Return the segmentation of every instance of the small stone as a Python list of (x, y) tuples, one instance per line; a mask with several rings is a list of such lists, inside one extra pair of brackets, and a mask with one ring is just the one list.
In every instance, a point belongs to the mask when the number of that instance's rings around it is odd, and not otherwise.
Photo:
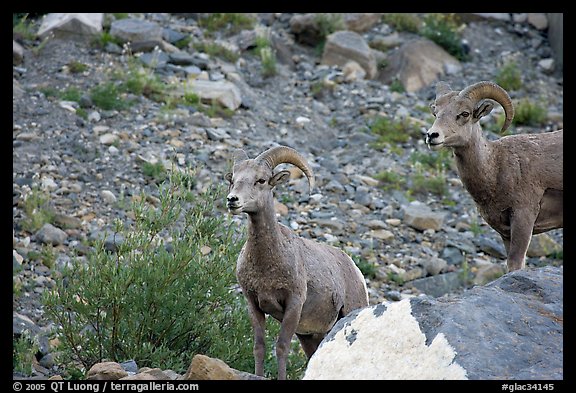
[(56, 246), (64, 243), (64, 242), (68, 236), (64, 231), (56, 227), (49, 223), (46, 223), (36, 234), (36, 238), (40, 241), (45, 244), (50, 244)]
[(112, 192), (108, 190), (102, 190), (101, 193), (101, 195), (104, 201), (110, 204), (116, 203), (117, 201), (117, 199), (113, 192)]
[(87, 373), (86, 380), (116, 380), (128, 376), (128, 373), (123, 369), (121, 365), (115, 362), (104, 362), (93, 365)]
[(100, 143), (106, 145), (111, 145), (118, 141), (119, 139), (120, 138), (116, 135), (111, 133), (107, 133), (99, 137), (99, 139)]

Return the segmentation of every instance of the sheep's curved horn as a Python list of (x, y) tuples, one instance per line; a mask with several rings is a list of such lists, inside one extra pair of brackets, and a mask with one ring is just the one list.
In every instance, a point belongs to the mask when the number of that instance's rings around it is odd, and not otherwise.
[(295, 150), (285, 146), (277, 146), (267, 150), (255, 158), (256, 161), (263, 161), (272, 169), (282, 163), (288, 163), (297, 166), (307, 177), (310, 191), (314, 186), (314, 174), (306, 159)]
[(495, 83), (488, 81), (482, 81), (469, 86), (460, 92), (458, 96), (467, 97), (476, 103), (482, 99), (490, 98), (496, 101), (503, 107), (506, 116), (505, 121), (502, 127), (501, 132), (505, 131), (508, 128), (512, 121), (514, 116), (514, 108), (510, 97), (504, 89)]

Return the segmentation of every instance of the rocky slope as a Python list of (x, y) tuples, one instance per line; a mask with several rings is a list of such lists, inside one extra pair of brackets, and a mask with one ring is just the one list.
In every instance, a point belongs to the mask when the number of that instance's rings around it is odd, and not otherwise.
[[(362, 65), (322, 65), (323, 54), (305, 41), (302, 31), (311, 32), (309, 25), (296, 33), (294, 14), (257, 14), (258, 27), (236, 33), (217, 32), (210, 35), (200, 24), (198, 14), (134, 14), (137, 23), (151, 23), (160, 28), (161, 37), (133, 43), (128, 51), (113, 43), (97, 47), (88, 41), (56, 36), (45, 40), (15, 37), (13, 77), (13, 326), (17, 335), (25, 326), (38, 335), (51, 324), (44, 318), (40, 297), (53, 284), (54, 274), (83, 248), (85, 239), (94, 239), (112, 226), (114, 218), (127, 219), (123, 203), (143, 191), (155, 195), (155, 182), (143, 173), (143, 163), (176, 163), (179, 167), (200, 166), (197, 190), (223, 178), (232, 150), (241, 146), (251, 157), (276, 144), (290, 145), (306, 156), (316, 173), (317, 187), (308, 198), (306, 184), (297, 178), (277, 191), (279, 220), (303, 235), (339, 246), (364, 263), (372, 305), (425, 293), (435, 296), (462, 291), (472, 285), (485, 283), (504, 273), (504, 251), (498, 235), (484, 223), (451, 164), (442, 174), (419, 163), (429, 154), (422, 136), (432, 120), (427, 108), (435, 92), (431, 82), (414, 91), (403, 91), (379, 74), (370, 79)], [(521, 71), (522, 87), (510, 92), (514, 100), (529, 98), (545, 103), (547, 117), (542, 127), (514, 126), (512, 132), (539, 132), (563, 127), (563, 72), (553, 68), (553, 54), (544, 26), (535, 16), (503, 14), (505, 20), (476, 17), (463, 24), (462, 36), (470, 58), (432, 76), (460, 89), (479, 80), (495, 80), (507, 62), (514, 60)], [(156, 75), (162, 82), (184, 87), (191, 78), (232, 83), (234, 89), (228, 105), (229, 117), (197, 112), (191, 104), (168, 111), (148, 94), (127, 93), (133, 104), (125, 109), (101, 109), (86, 92), (123, 75), (136, 63), (149, 75)], [(380, 49), (366, 54), (382, 68), (408, 42), (422, 37), (395, 28), (378, 17), (355, 33), (368, 45)], [(406, 141), (373, 147), (377, 137), (367, 129), (377, 115), (410, 120), (417, 128)], [(527, 266), (562, 265), (563, 230), (555, 230), (534, 240)], [(24, 211), (26, 198), (34, 188), (47, 194), (54, 217), (52, 225), (31, 231), (25, 223), (32, 213)], [(275, 75), (267, 76), (260, 57), (254, 54), (254, 31), (269, 31), (278, 62)], [(215, 41), (237, 54), (234, 61), (203, 53), (191, 44)], [(420, 187), (420, 180), (440, 176), (443, 193)], [(393, 171), (401, 180), (391, 185), (378, 179), (380, 174)], [(50, 376), (53, 362), (40, 360), (36, 373)], [(48, 249), (53, 254), (54, 266), (46, 266), (37, 256)], [(64, 91), (81, 93), (76, 100), (61, 97)], [(175, 46), (183, 37), (191, 41), (180, 50)], [(499, 136), (487, 130), (491, 139)]]

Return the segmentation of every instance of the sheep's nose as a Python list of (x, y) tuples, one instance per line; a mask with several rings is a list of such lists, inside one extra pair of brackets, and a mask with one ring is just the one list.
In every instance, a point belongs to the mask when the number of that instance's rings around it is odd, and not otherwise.
[(437, 132), (428, 132), (427, 134), (427, 138), (430, 139), (434, 139), (438, 137), (439, 137), (439, 133)]
[(231, 194), (227, 196), (227, 200), (228, 204), (234, 203), (238, 201), (238, 197), (235, 195)]

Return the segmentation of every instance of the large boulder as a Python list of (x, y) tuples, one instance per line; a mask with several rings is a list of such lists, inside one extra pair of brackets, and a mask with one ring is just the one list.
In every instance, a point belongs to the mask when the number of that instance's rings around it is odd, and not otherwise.
[(434, 42), (425, 38), (418, 38), (407, 42), (391, 53), (387, 58), (388, 64), (383, 68), (378, 77), (383, 83), (390, 84), (396, 80), (399, 81), (407, 92), (415, 92), (431, 84), (436, 81), (445, 74), (454, 74), (460, 72), (462, 67), (459, 61)]
[(310, 360), (303, 379), (455, 379), (556, 380), (563, 379), (563, 268), (547, 266), (542, 268), (513, 271), (484, 286), (477, 286), (460, 295), (435, 299), (428, 296), (413, 297), (394, 303), (376, 305), (357, 310), (340, 320), (326, 337)]
[(325, 65), (334, 65), (342, 67), (346, 65), (349, 61), (355, 61), (364, 69), (369, 80), (373, 78), (377, 75), (377, 64), (375, 56), (372, 50), (362, 35), (352, 31), (338, 31), (327, 36), (322, 57), (321, 63)]
[(89, 41), (103, 32), (103, 26), (102, 28), (104, 13), (50, 13), (44, 17), (37, 33), (38, 37), (44, 39), (52, 35), (56, 38), (66, 39), (70, 39), (78, 41)]

